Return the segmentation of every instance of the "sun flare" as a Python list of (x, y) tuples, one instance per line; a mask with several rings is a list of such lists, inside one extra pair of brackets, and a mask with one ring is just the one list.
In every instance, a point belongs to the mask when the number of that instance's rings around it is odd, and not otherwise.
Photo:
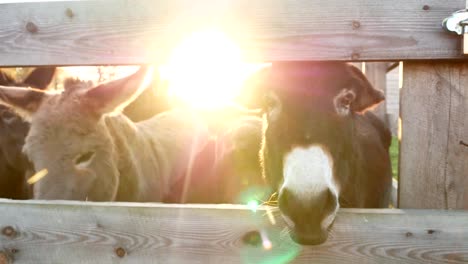
[(243, 81), (251, 74), (265, 65), (248, 63), (243, 61), (240, 48), (222, 32), (214, 30), (207, 30), (194, 33), (189, 36), (178, 46), (174, 49), (171, 57), (168, 63), (160, 68), (161, 77), (167, 80), (169, 87), (169, 92), (172, 97), (183, 103), (196, 108), (213, 109), (219, 108), (228, 104), (239, 94)]
[[(243, 60), (243, 55), (240, 47), (223, 32), (216, 30), (205, 30), (192, 33), (173, 49), (167, 62), (158, 67), (160, 78), (167, 83), (169, 95), (173, 104), (186, 105), (195, 108), (208, 110), (219, 109), (230, 104), (241, 91), (244, 81), (253, 73), (270, 64), (263, 63), (248, 63)], [(97, 83), (127, 76), (135, 72), (139, 66), (113, 66), (109, 67), (80, 66), (76, 67), (62, 67), (64, 75), (78, 77), (83, 80), (90, 80)]]

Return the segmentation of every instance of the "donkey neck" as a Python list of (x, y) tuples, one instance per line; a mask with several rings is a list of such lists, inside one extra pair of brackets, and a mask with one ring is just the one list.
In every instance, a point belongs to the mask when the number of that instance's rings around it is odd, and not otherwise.
[(176, 111), (169, 111), (142, 122), (134, 123), (122, 115), (105, 117), (105, 123), (109, 130), (114, 142), (120, 176), (119, 188), (116, 200), (129, 201), (148, 201), (159, 202), (170, 193), (171, 187), (183, 177), (189, 162), (191, 152), (198, 152), (199, 147), (194, 148), (195, 131), (200, 131), (198, 122), (191, 118), (189, 114)]
[(148, 138), (144, 137), (142, 133), (134, 123), (123, 115), (105, 116), (104, 121), (105, 125), (108, 129), (113, 142), (116, 162), (119, 175), (119, 185), (116, 197), (116, 201), (137, 201), (141, 202), (148, 201), (161, 201), (162, 186), (155, 183), (160, 181), (159, 177), (160, 173), (159, 162), (155, 161), (156, 156), (152, 148)]
[(344, 185), (342, 189), (342, 197), (346, 202), (347, 207), (357, 207), (362, 208), (375, 207), (379, 207), (381, 202), (377, 199), (385, 189), (385, 180), (383, 176), (386, 170), (385, 165), (385, 152), (379, 134), (373, 125), (371, 125), (365, 116), (358, 114), (353, 114), (351, 128), (345, 144), (345, 148), (340, 159), (343, 163), (342, 164), (340, 173), (342, 174)]

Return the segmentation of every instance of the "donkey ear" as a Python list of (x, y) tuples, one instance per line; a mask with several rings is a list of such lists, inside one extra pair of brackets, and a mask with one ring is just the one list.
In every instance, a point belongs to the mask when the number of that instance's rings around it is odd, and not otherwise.
[(348, 65), (351, 75), (351, 80), (352, 85), (351, 89), (355, 92), (355, 98), (351, 104), (351, 109), (356, 112), (362, 112), (381, 102), (385, 99), (383, 92), (379, 90), (374, 88), (365, 76), (359, 69), (352, 65)]
[(0, 103), (10, 106), (13, 109), (27, 119), (35, 112), (36, 112), (40, 105), (47, 97), (52, 96), (49, 93), (41, 90), (30, 88), (16, 87), (4, 86), (0, 86)]
[(47, 88), (51, 82), (54, 76), (56, 69), (56, 67), (41, 67), (33, 70), (23, 82), (25, 84), (31, 87), (43, 90)]
[(142, 66), (137, 72), (125, 78), (120, 79), (101, 84), (89, 90), (84, 91), (84, 95), (92, 110), (99, 114), (102, 114), (120, 111), (134, 100), (149, 86), (153, 72), (154, 72), (153, 67)]

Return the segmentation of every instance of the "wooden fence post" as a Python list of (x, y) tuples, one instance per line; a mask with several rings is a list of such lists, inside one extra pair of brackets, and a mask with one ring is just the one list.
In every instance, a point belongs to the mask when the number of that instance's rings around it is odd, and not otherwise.
[(401, 93), (401, 100), (400, 113), (402, 121), (402, 133), (400, 155), (399, 208), (464, 209), (468, 209), (468, 64), (461, 62), (405, 62), (403, 72), (403, 87)]

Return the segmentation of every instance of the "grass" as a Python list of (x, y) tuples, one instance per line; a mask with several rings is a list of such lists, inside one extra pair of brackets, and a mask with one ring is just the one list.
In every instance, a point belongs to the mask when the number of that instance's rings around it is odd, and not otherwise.
[(398, 180), (398, 161), (399, 149), (399, 145), (398, 138), (396, 137), (392, 137), (392, 140), (390, 148), (390, 154), (392, 169), (392, 174), (394, 179)]

